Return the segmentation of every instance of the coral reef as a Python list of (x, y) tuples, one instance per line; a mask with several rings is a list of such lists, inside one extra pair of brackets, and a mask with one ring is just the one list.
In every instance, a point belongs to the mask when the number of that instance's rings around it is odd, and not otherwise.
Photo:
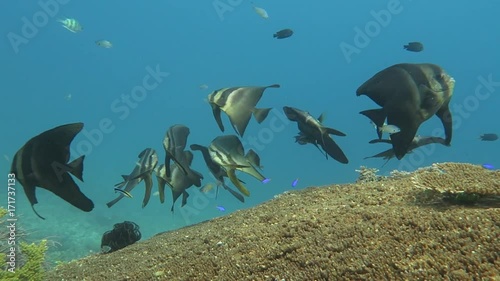
[[(424, 173), (421, 169), (410, 176), (401, 178), (387, 178), (383, 181), (369, 181), (355, 184), (318, 187), (289, 192), (253, 208), (237, 211), (226, 216), (173, 231), (162, 233), (109, 254), (91, 256), (62, 265), (47, 274), (47, 280), (281, 280), (497, 280), (500, 275), (500, 209), (454, 206), (444, 212), (435, 206), (423, 206), (414, 202), (415, 194), (434, 190), (417, 188), (411, 180), (411, 176)], [(460, 165), (441, 166), (451, 178), (461, 178), (463, 173)], [(498, 173), (473, 174), (482, 178), (468, 181), (497, 182), (500, 178)]]
[(385, 179), (385, 178), (386, 177), (377, 175), (378, 169), (374, 168), (368, 168), (364, 166), (360, 166), (360, 170), (354, 170), (359, 173), (359, 176), (356, 182), (359, 183), (367, 182), (378, 181)]

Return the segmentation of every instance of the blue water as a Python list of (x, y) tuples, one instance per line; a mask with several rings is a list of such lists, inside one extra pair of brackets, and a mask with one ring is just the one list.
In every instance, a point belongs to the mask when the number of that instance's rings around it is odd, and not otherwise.
[[(155, 234), (255, 206), (287, 190), (355, 181), (360, 165), (379, 168), (385, 160), (363, 158), (390, 148), (383, 144), (367, 144), (377, 136), (370, 122), (359, 111), (377, 107), (367, 96), (355, 97), (357, 87), (377, 72), (393, 64), (429, 62), (440, 65), (457, 81), (451, 104), (455, 123), (452, 147), (429, 146), (408, 155), (401, 161), (393, 159), (379, 171), (383, 175), (395, 169), (411, 170), (437, 162), (456, 161), (499, 166), (499, 142), (480, 142), (478, 138), (481, 133), (498, 133), (499, 85), (482, 89), (482, 100), (474, 92), (485, 78), (500, 82), (499, 55), (498, 1), (465, 2), (458, 4), (453, 1), (376, 1), (317, 1), (310, 5), (302, 1), (255, 1), (256, 5), (267, 10), (270, 18), (264, 19), (256, 14), (249, 1), (136, 1), (128, 2), (87, 0), (57, 4), (58, 11), (40, 23), (46, 14), (39, 4), (47, 1), (1, 1), (0, 6), (1, 32), (0, 73), (2, 109), (0, 113), (0, 129), (3, 133), (0, 149), (0, 172), (7, 175), (13, 155), (30, 138), (55, 126), (75, 122), (84, 122), (85, 128), (72, 143), (73, 158), (85, 153), (84, 183), (78, 183), (82, 191), (95, 202), (95, 210), (86, 214), (43, 189), (37, 188), (37, 211), (48, 219), (41, 221), (32, 211), (21, 187), (17, 185), (16, 203), (19, 226), (32, 232), (31, 240), (46, 238), (59, 242), (50, 248), (50, 261), (65, 261), (100, 251), (100, 237), (115, 223), (130, 220), (140, 225), (144, 240)], [(244, 174), (240, 176), (246, 183), (252, 195), (242, 204), (222, 189), (217, 200), (192, 187), (184, 215), (177, 201), (174, 214), (170, 213), (171, 197), (169, 192), (164, 205), (155, 196), (142, 210), (143, 184), (133, 190), (134, 199), (124, 199), (110, 209), (104, 204), (116, 196), (112, 186), (121, 180), (120, 175), (130, 173), (140, 152), (147, 147), (156, 149), (161, 160), (164, 156), (162, 141), (166, 130), (173, 124), (184, 124), (192, 130), (187, 142), (208, 145), (212, 139), (221, 134), (205, 99), (211, 91), (225, 87), (253, 85), (263, 86), (280, 83), (281, 89), (268, 89), (257, 106), (276, 108), (261, 125), (252, 119), (243, 138), (247, 149), (253, 148), (260, 154), (264, 175), (272, 180), (265, 185)], [(325, 125), (346, 133), (348, 137), (334, 137), (351, 162), (347, 166), (326, 158), (312, 145), (298, 146), (292, 138), (298, 131), (295, 123), (284, 122), (281, 108), (285, 105), (297, 107), (317, 116), (326, 113)], [(121, 95), (130, 95), (134, 87), (142, 85), (149, 69), (158, 69), (166, 74), (133, 108), (120, 101)], [(77, 19), (85, 29), (79, 33), (71, 33), (55, 20), (66, 17)], [(213, 181), (199, 153), (195, 152), (192, 168), (204, 174), (206, 183)], [(434, 116), (420, 127), (418, 134), (429, 135), (442, 124)], [(425, 50), (420, 53), (406, 52), (401, 46), (410, 41), (424, 42)], [(289, 27), (296, 32), (291, 38), (274, 40), (273, 32)], [(37, 30), (23, 34), (24, 17), (31, 23), (34, 15), (39, 16)], [(365, 42), (355, 41), (356, 30), (368, 28), (369, 37)], [(114, 45), (111, 49), (99, 48), (94, 42), (100, 39), (110, 40)], [(357, 53), (346, 56), (339, 47), (347, 44), (356, 47)], [(227, 134), (234, 134), (227, 117), (222, 114)], [(96, 133), (102, 121), (111, 124), (106, 132)], [(251, 137), (259, 140), (259, 145), (249, 145)], [(16, 36), (25, 38), (21, 43), (11, 40)], [(376, 15), (390, 14), (378, 22)], [(301, 178), (295, 187), (290, 187), (296, 178)], [(198, 87), (203, 84), (209, 85), (206, 91)], [(225, 212), (218, 211), (217, 205), (224, 206)], [(5, 199), (6, 187), (0, 192)]]

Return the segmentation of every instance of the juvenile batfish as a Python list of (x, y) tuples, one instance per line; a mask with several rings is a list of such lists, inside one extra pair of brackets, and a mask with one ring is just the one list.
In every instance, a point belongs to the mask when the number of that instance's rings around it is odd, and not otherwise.
[(68, 30), (74, 33), (75, 33), (79, 32), (83, 30), (83, 28), (77, 20), (75, 19), (73, 19), (67, 18), (63, 20), (59, 19), (58, 22), (62, 23), (62, 26)]
[(260, 16), (265, 19), (268, 19), (269, 17), (267, 11), (262, 8), (258, 7), (257, 7), (252, 3), (254, 9), (256, 13)]
[(123, 194), (125, 196), (129, 198), (133, 198), (131, 194), (129, 192), (119, 188), (114, 188), (115, 192), (119, 192)]
[(98, 40), (94, 42), (96, 43), (96, 45), (101, 47), (104, 48), (111, 48), (113, 46), (111, 42), (107, 40)]

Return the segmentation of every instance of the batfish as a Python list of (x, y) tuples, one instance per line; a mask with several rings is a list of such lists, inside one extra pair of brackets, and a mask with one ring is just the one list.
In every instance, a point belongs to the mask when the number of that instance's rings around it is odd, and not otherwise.
[(260, 163), (260, 158), (253, 150), (249, 150), (245, 156), (244, 152), (243, 145), (236, 135), (229, 135), (225, 136), (221, 136), (217, 137), (213, 140), (208, 148), (211, 159), (226, 170), (228, 176), (232, 183), (238, 188), (240, 192), (246, 196), (250, 196), (250, 192), (236, 176), (235, 171), (239, 170), (252, 176), (262, 182), (266, 179), (261, 173), (259, 173), (255, 167), (261, 168)]
[(178, 165), (171, 164), (172, 175), (170, 178), (166, 177), (166, 170), (163, 164), (157, 171), (157, 175), (159, 186), (159, 194), (161, 203), (165, 202), (164, 201), (164, 187), (166, 182), (171, 188), (173, 197), (173, 201), (171, 209), (172, 213), (173, 211), (175, 202), (182, 194), (182, 200), (181, 207), (187, 203), (187, 199), (189, 195), (186, 190), (192, 186), (201, 187), (201, 181), (203, 178), (202, 174), (190, 168), (193, 160), (193, 155), (191, 151), (184, 151), (178, 154), (180, 163), (187, 169), (187, 175), (180, 169)]
[(221, 131), (224, 132), (224, 127), (221, 118), (221, 110), (227, 114), (233, 127), (238, 135), (242, 137), (250, 120), (252, 113), (257, 121), (259, 123), (263, 122), (270, 112), (271, 108), (259, 109), (255, 108), (262, 96), (264, 91), (268, 88), (280, 88), (279, 84), (275, 84), (265, 87), (239, 87), (225, 88), (217, 90), (208, 95), (208, 101), (212, 108), (213, 114), (218, 125)]
[[(145, 193), (142, 205), (142, 209), (148, 204), (151, 194), (153, 182), (152, 181), (152, 173), (158, 163), (158, 157), (155, 150), (151, 148), (146, 148), (138, 155), (139, 159), (134, 168), (132, 172), (128, 175), (121, 175), (124, 181), (115, 185), (115, 187), (119, 188), (127, 192), (129, 192), (133, 189), (144, 179), (145, 185)], [(121, 192), (120, 195), (115, 199), (105, 204), (110, 208), (119, 201), (126, 196)]]
[(83, 211), (90, 212), (94, 207), (94, 203), (80, 191), (78, 186), (70, 175), (71, 174), (83, 182), (83, 155), (69, 163), (70, 155), (70, 145), (75, 136), (81, 131), (84, 125), (83, 123), (73, 123), (56, 127), (40, 134), (32, 138), (22, 147), (18, 150), (13, 159), (11, 170), (17, 180), (22, 186), (35, 214), (40, 218), (45, 219), (36, 212), (34, 205), (38, 203), (36, 196), (36, 186), (50, 191), (64, 200)]
[[(218, 180), (225, 190), (229, 191), (232, 195), (240, 201), (244, 203), (244, 197), (239, 193), (225, 184), (224, 177), (228, 177), (226, 170), (220, 165), (213, 161), (210, 155), (208, 148), (204, 146), (196, 144), (193, 144), (189, 147), (194, 151), (200, 151), (209, 170), (215, 178)], [(218, 193), (218, 189), (219, 185), (217, 185), (216, 197)], [(240, 179), (237, 180), (245, 184)]]
[(171, 176), (170, 164), (170, 160), (173, 160), (186, 175), (187, 173), (187, 169), (181, 165), (177, 159), (178, 154), (183, 154), (187, 143), (187, 139), (190, 133), (189, 128), (181, 124), (177, 124), (170, 127), (167, 131), (163, 141), (163, 146), (166, 153), (165, 160), (166, 176), (169, 177)]
[(307, 112), (296, 108), (285, 106), (283, 110), (288, 119), (291, 121), (297, 122), (298, 128), (300, 132), (296, 139), (299, 144), (311, 143), (318, 147), (319, 144), (329, 157), (330, 156), (341, 163), (346, 164), (348, 163), (348, 159), (338, 145), (333, 140), (330, 135), (331, 134), (339, 136), (346, 136), (345, 134), (337, 130), (323, 126), (322, 122), (324, 118), (323, 114), (317, 119), (312, 116)]
[[(452, 137), (452, 118), (449, 108), (449, 103), (453, 93), (455, 80), (450, 76), (438, 65), (426, 63), (422, 64), (411, 64), (405, 63), (391, 66), (379, 72), (359, 87), (356, 92), (356, 96), (366, 95), (382, 108), (359, 112), (371, 119), (378, 127), (382, 127), (387, 117), (387, 124), (397, 126), (402, 131), (390, 135), (394, 151), (397, 159), (401, 160), (408, 151), (412, 141), (420, 125), (435, 114), (440, 118), (445, 130), (445, 144), (450, 145)], [(379, 140), (381, 137), (381, 132), (379, 132)]]

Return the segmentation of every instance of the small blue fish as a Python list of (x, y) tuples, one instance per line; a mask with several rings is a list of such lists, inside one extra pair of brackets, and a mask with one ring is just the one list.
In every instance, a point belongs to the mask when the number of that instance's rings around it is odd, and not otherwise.
[(294, 187), (298, 184), (299, 178), (295, 179), (292, 183), (292, 187)]
[(115, 193), (118, 192), (122, 193), (125, 196), (129, 198), (133, 198), (131, 194), (129, 192), (119, 188), (114, 188)]
[(222, 206), (216, 206), (216, 207), (219, 211), (224, 212), (226, 209)]
[(270, 182), (271, 179), (265, 178), (266, 179), (262, 180), (262, 183), (266, 184), (266, 183)]
[(494, 166), (490, 164), (483, 164), (482, 167), (486, 169), (493, 170), (494, 168)]

